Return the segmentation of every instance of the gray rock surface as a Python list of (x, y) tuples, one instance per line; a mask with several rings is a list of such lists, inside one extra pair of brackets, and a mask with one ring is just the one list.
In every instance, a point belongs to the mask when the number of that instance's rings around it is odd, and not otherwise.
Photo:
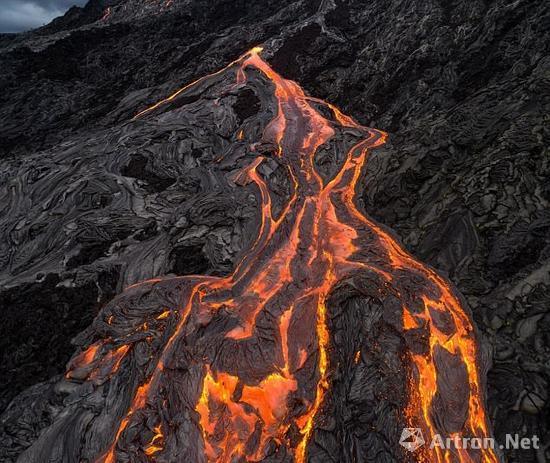
[[(371, 154), (364, 182), (363, 204), (370, 216), (393, 229), (412, 253), (452, 279), (471, 307), (477, 325), (493, 350), (493, 363), (488, 375), (489, 414), (498, 440), (506, 433), (537, 434), (545, 447), (538, 451), (506, 451), (509, 461), (543, 461), (550, 441), (548, 391), (550, 360), (550, 207), (549, 123), (550, 63), (549, 44), (550, 12), (546, 3), (525, 0), (457, 3), (404, 1), (372, 2), (189, 2), (157, 3), (157, 10), (136, 2), (126, 5), (98, 0), (37, 31), (12, 37), (0, 35), (0, 150), (0, 203), (4, 206), (0, 218), (1, 397), (4, 408), (22, 390), (62, 372), (73, 351), (70, 340), (89, 325), (101, 306), (129, 285), (159, 275), (204, 273), (218, 276), (230, 272), (248, 236), (243, 232), (258, 217), (254, 197), (227, 198), (217, 178), (208, 175), (204, 167), (235, 142), (233, 128), (242, 123), (258, 103), (251, 94), (234, 94), (234, 114), (222, 115), (215, 147), (199, 101), (185, 100), (187, 118), (176, 125), (128, 122), (137, 112), (194, 79), (221, 67), (255, 44), (263, 43), (271, 65), (284, 76), (297, 80), (310, 94), (326, 99), (364, 123), (390, 132), (389, 144)], [(57, 398), (46, 382), (27, 391), (10, 403), (0, 422), (3, 444), (0, 457), (10, 462), (27, 440), (15, 429), (19, 419), (28, 420), (31, 437), (55, 417)], [(38, 405), (44, 417), (40, 424), (21, 413), (38, 394), (52, 401)], [(200, 124), (205, 132), (190, 129)], [(107, 7), (113, 12), (102, 20)]]

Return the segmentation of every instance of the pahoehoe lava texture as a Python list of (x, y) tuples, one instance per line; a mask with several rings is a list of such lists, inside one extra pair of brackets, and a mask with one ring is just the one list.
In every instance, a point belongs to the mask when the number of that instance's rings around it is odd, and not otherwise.
[[(354, 204), (358, 184), (370, 150), (385, 143), (386, 133), (360, 125), (328, 103), (306, 95), (296, 83), (281, 77), (260, 57), (257, 46), (220, 71), (208, 75), (140, 113), (126, 127), (110, 131), (109, 141), (120, 158), (122, 140), (134, 139), (144, 126), (175, 126), (191, 121), (220, 150), (203, 170), (204, 177), (215, 177), (228, 202), (256, 201), (259, 223), (242, 230), (246, 241), (233, 271), (227, 276), (201, 275), (155, 278), (132, 285), (103, 308), (83, 336), (82, 348), (70, 361), (65, 376), (53, 384), (54, 393), (65, 395), (64, 407), (18, 460), (27, 462), (58, 461), (178, 461), (184, 459), (198, 462), (275, 461), (331, 461), (344, 453), (343, 461), (410, 460), (398, 443), (401, 428), (414, 425), (431, 434), (487, 437), (491, 434), (484, 408), (487, 359), (467, 313), (446, 281), (407, 254), (386, 231), (361, 213)], [(497, 462), (497, 456), (490, 450), (442, 451), (430, 460)], [(345, 380), (360, 383), (359, 390), (348, 399), (336, 375), (340, 361), (350, 366)], [(349, 402), (371, 412), (361, 420), (349, 419), (334, 410)], [(361, 333), (337, 328), (349, 311)], [(258, 100), (243, 121), (240, 97)], [(145, 160), (138, 154), (126, 173), (144, 170)], [(91, 164), (76, 163), (72, 176), (94, 170)], [(332, 341), (339, 338), (349, 341), (347, 346)], [(331, 420), (337, 429), (326, 429)]]
[[(280, 74), (299, 82), (309, 93), (334, 103), (363, 122), (390, 132), (389, 144), (371, 153), (362, 192), (366, 211), (377, 221), (392, 227), (412, 253), (450, 277), (465, 297), (476, 322), (494, 353), (487, 384), (489, 417), (498, 439), (506, 433), (536, 434), (544, 441), (542, 450), (505, 451), (509, 461), (543, 461), (548, 441), (549, 315), (550, 168), (548, 160), (549, 14), (546, 2), (513, 1), (447, 3), (434, 1), (344, 2), (172, 2), (95, 1), (32, 33), (0, 37), (0, 147), (2, 151), (0, 197), (4, 209), (0, 218), (1, 302), (1, 436), (0, 461), (14, 461), (70, 404), (72, 396), (53, 375), (62, 373), (73, 351), (69, 340), (87, 327), (102, 306), (129, 285), (159, 275), (200, 273), (218, 276), (228, 275), (258, 228), (258, 200), (251, 185), (228, 187), (212, 166), (230, 148), (234, 151), (240, 126), (268, 117), (268, 104), (251, 91), (236, 92), (218, 108), (205, 89), (179, 100), (184, 118), (128, 123), (133, 115), (193, 79), (216, 70), (252, 46), (264, 42), (267, 59)], [(334, 376), (332, 393), (343, 398), (325, 404), (335, 418), (324, 421), (323, 436), (344, 448), (334, 459), (351, 458), (350, 448), (377, 448), (377, 433), (348, 431), (372, 424), (377, 416), (391, 416), (391, 410), (373, 411), (373, 396), (381, 392), (391, 404), (392, 380), (373, 375), (382, 359), (361, 359), (361, 369), (351, 362), (358, 342), (394, 342), (387, 327), (356, 327), (363, 294), (348, 286), (340, 308), (331, 312)], [(276, 163), (263, 163), (272, 191), (281, 199), (273, 204), (275, 214), (291, 191)], [(328, 177), (343, 151), (333, 147), (318, 154), (317, 169)], [(74, 340), (78, 346), (87, 347), (98, 321)], [(100, 412), (92, 394), (80, 423)], [(369, 301), (374, 324), (381, 301)], [(149, 327), (153, 340), (162, 335), (156, 325)]]

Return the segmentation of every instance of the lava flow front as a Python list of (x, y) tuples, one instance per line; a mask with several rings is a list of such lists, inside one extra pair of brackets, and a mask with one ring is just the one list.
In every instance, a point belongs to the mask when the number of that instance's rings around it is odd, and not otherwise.
[[(373, 310), (368, 301), (383, 294), (394, 299), (380, 309), (387, 327), (399, 338), (396, 374), (408, 379), (395, 385), (403, 397), (403, 405), (395, 416), (387, 418), (388, 429), (370, 427), (395, 461), (497, 462), (493, 450), (425, 448), (409, 454), (397, 444), (402, 426), (421, 428), (427, 442), (435, 433), (445, 437), (490, 437), (483, 397), (484, 389), (474, 328), (456, 294), (445, 280), (410, 256), (385, 229), (365, 216), (353, 200), (370, 149), (384, 144), (386, 133), (359, 125), (330, 104), (306, 95), (295, 82), (282, 78), (260, 56), (261, 49), (256, 47), (222, 70), (192, 83), (167, 99), (136, 115), (136, 125), (171, 111), (180, 97), (200, 86), (206, 87), (232, 75), (234, 81), (223, 90), (232, 93), (246, 86), (268, 88), (272, 97), (271, 115), (259, 132), (249, 124), (234, 134), (234, 143), (246, 147), (244, 167), (230, 177), (231, 188), (248, 188), (256, 193), (260, 214), (256, 233), (232, 274), (226, 277), (192, 276), (151, 280), (129, 288), (101, 313), (96, 323), (103, 335), (72, 361), (65, 379), (95, 386), (111, 383), (106, 399), (113, 409), (100, 414), (101, 419), (89, 426), (87, 456), (98, 463), (121, 461), (257, 462), (262, 461), (336, 461), (313, 454), (319, 426), (330, 432), (328, 404), (339, 400), (332, 386), (338, 379), (332, 374), (345, 360), (334, 361), (331, 313), (344, 297), (337, 297), (344, 287), (360, 291), (367, 279), (377, 289), (358, 303), (365, 316)], [(319, 151), (337, 152), (336, 134), (354, 141), (323, 170), (318, 164)], [(379, 461), (367, 448), (346, 450), (338, 461)], [(378, 342), (351, 353), (349, 363), (358, 369)], [(274, 170), (275, 165), (285, 173), (287, 193), (265, 174)], [(146, 334), (160, 326), (158, 339)], [(346, 447), (346, 437), (332, 445)], [(133, 328), (120, 328), (130, 318)], [(128, 375), (133, 368), (141, 374)], [(114, 400), (123, 393), (125, 400)]]

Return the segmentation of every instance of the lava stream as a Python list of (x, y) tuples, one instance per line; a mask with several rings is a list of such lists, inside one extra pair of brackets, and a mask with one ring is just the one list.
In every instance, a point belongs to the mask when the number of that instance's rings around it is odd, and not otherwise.
[[(236, 183), (255, 182), (261, 204), (261, 221), (257, 237), (232, 274), (226, 277), (182, 277), (188, 288), (182, 306), (174, 309), (179, 316), (176, 328), (168, 340), (151, 376), (137, 388), (128, 410), (114, 431), (111, 444), (97, 459), (98, 463), (115, 463), (118, 442), (131, 423), (168, 379), (164, 368), (178, 353), (179, 342), (186, 336), (190, 318), (210, 320), (221, 310), (230, 313), (235, 322), (225, 330), (216, 353), (205, 350), (200, 389), (194, 406), (204, 445), (203, 460), (209, 462), (262, 461), (268, 448), (284, 447), (296, 463), (308, 462), (308, 449), (331, 384), (329, 311), (331, 294), (338, 283), (360, 272), (374, 274), (397, 295), (405, 294), (405, 282), (414, 277), (420, 293), (402, 298), (403, 337), (420, 331), (429, 348), (425, 353), (407, 352), (410, 379), (408, 408), (403, 411), (403, 424), (422, 428), (428, 437), (434, 434), (483, 437), (490, 435), (483, 404), (483, 389), (478, 370), (478, 353), (472, 323), (451, 287), (431, 269), (421, 264), (399, 246), (388, 232), (361, 213), (354, 202), (355, 192), (367, 159), (368, 150), (384, 144), (386, 133), (360, 125), (328, 103), (308, 96), (295, 82), (282, 78), (260, 56), (261, 48), (254, 48), (222, 70), (196, 81), (135, 116), (140, 118), (174, 101), (184, 91), (225, 71), (235, 73), (235, 86), (244, 85), (251, 78), (266, 80), (274, 89), (276, 114), (265, 127), (262, 141), (274, 145), (273, 158), (286, 169), (292, 187), (290, 196), (278, 216), (274, 217), (272, 192), (259, 170), (265, 159), (258, 154), (236, 179)], [(465, 373), (452, 387), (466, 389), (465, 419), (458, 429), (455, 423), (444, 429), (433, 417), (434, 402), (443, 400), (439, 388), (439, 375), (448, 361)], [(362, 139), (350, 148), (339, 172), (326, 182), (315, 168), (315, 154), (342, 128), (353, 131)], [(260, 344), (258, 332), (267, 329), (274, 331), (275, 345), (269, 358), (251, 365), (247, 358), (225, 365), (220, 359), (222, 349), (250, 352)], [(422, 461), (447, 462), (498, 461), (492, 450), (472, 451), (435, 450), (419, 454)], [(168, 444), (165, 434), (170, 424), (159, 419), (150, 442), (143, 449), (144, 458), (154, 459), (162, 455)], [(94, 344), (78, 360), (78, 368), (89, 365), (92, 371), (99, 368), (101, 344)], [(291, 334), (299, 323), (311, 331), (314, 345)], [(312, 364), (316, 386), (311, 388), (301, 372)], [(117, 369), (127, 350), (120, 350), (111, 362)], [(156, 318), (162, 321), (170, 316), (167, 310)], [(242, 364), (253, 372), (244, 376)], [(237, 137), (240, 142), (245, 136), (241, 129)], [(156, 284), (161, 279), (141, 284)], [(357, 351), (354, 362), (361, 360)]]

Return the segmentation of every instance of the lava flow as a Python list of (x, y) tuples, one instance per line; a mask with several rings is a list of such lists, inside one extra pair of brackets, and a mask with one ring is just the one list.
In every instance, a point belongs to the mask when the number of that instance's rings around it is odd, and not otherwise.
[[(231, 179), (235, 188), (254, 183), (261, 213), (257, 235), (229, 277), (193, 276), (148, 281), (127, 289), (128, 294), (146, 289), (148, 295), (159, 291), (169, 293), (173, 306), (158, 301), (158, 314), (139, 326), (140, 334), (161, 323), (166, 329), (162, 348), (146, 369), (142, 380), (125, 386), (130, 395), (122, 415), (103, 435), (109, 434), (109, 443), (96, 458), (96, 463), (115, 463), (119, 451), (127, 454), (119, 461), (146, 461), (255, 462), (281, 454), (280, 461), (306, 462), (331, 389), (331, 297), (342, 283), (367, 274), (384, 290), (394, 295), (399, 304), (383, 308), (395, 315), (403, 342), (403, 363), (411, 381), (401, 386), (408, 405), (401, 411), (400, 425), (422, 428), (426, 441), (436, 433), (446, 437), (490, 437), (483, 401), (484, 390), (479, 365), (479, 355), (472, 323), (449, 283), (408, 254), (385, 229), (366, 217), (353, 202), (369, 150), (385, 143), (386, 133), (360, 125), (328, 103), (308, 96), (295, 82), (282, 78), (260, 56), (261, 49), (256, 47), (217, 73), (204, 77), (136, 116), (138, 121), (173, 102), (183, 92), (224, 73), (235, 75), (232, 91), (252, 81), (271, 88), (275, 104), (271, 118), (262, 131), (261, 140), (249, 140), (246, 128), (235, 135), (235, 143), (247, 143), (249, 164)], [(106, 339), (95, 343), (73, 360), (66, 378), (80, 377), (101, 383), (123, 368), (136, 368), (135, 361), (122, 359), (135, 349)], [(495, 462), (498, 458), (491, 449), (427, 449), (407, 456), (399, 446), (393, 450), (395, 459), (440, 462)], [(339, 133), (345, 133), (354, 139), (334, 176), (322, 175), (316, 165), (316, 154)], [(277, 210), (271, 186), (261, 168), (268, 159), (285, 169), (290, 189), (285, 201)], [(353, 352), (350, 363), (361, 363), (360, 352)], [(136, 442), (136, 428), (150, 430)], [(115, 326), (118, 321), (111, 316), (105, 323)], [(441, 410), (452, 415), (440, 417)]]

